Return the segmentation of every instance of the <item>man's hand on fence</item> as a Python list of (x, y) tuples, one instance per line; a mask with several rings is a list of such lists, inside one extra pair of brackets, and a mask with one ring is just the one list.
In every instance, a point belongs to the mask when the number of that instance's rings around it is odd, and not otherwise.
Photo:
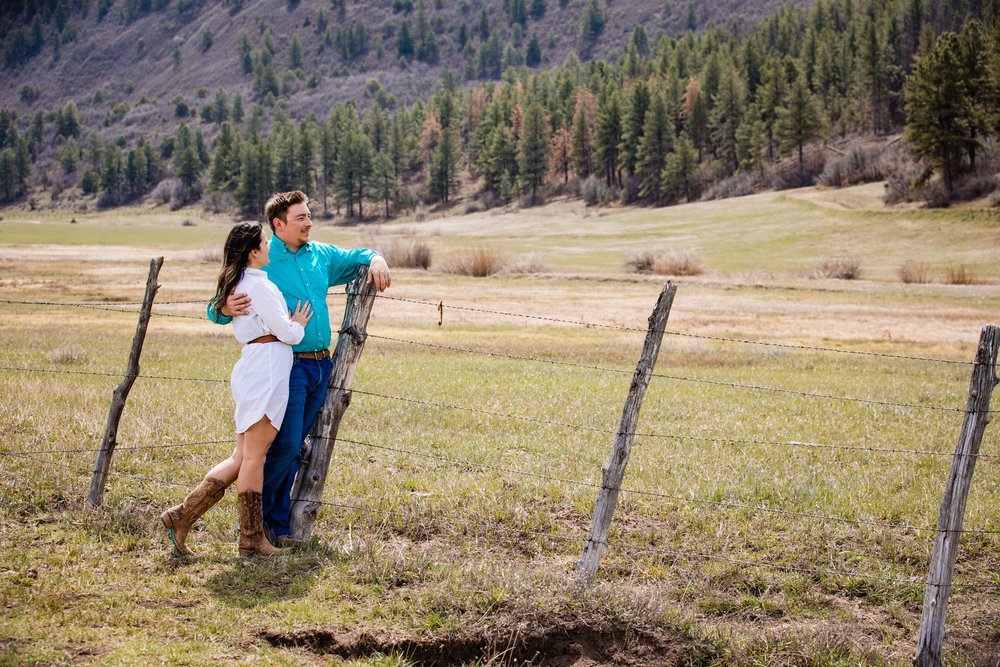
[(375, 255), (372, 259), (369, 268), (366, 283), (370, 284), (374, 283), (379, 292), (385, 291), (391, 284), (391, 275), (386, 261), (381, 255)]
[(226, 303), (221, 310), (222, 314), (228, 317), (242, 316), (249, 314), (249, 308), (251, 301), (248, 295), (244, 293), (230, 293), (226, 300)]

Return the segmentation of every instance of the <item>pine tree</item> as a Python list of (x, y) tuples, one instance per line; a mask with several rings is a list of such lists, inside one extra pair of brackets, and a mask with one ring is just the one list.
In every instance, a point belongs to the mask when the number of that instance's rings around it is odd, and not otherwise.
[(961, 77), (961, 44), (957, 34), (945, 33), (928, 49), (915, 59), (913, 73), (905, 81), (907, 122), (903, 137), (912, 144), (914, 155), (926, 159), (941, 173), (946, 188), (950, 193), (961, 168), (962, 156), (970, 139), (969, 127), (974, 108)]
[(650, 90), (644, 81), (635, 81), (627, 94), (627, 101), (624, 112), (622, 126), (622, 140), (620, 148), (621, 168), (630, 175), (635, 174), (639, 145), (643, 135), (643, 129), (645, 125), (645, 117), (650, 104)]
[(571, 135), (571, 147), (574, 170), (579, 178), (584, 179), (592, 173), (593, 169), (594, 148), (592, 138), (592, 125), (586, 104), (580, 97), (574, 114)]
[(539, 103), (533, 101), (527, 105), (523, 114), (518, 147), (518, 169), (522, 192), (530, 197), (530, 201), (533, 205), (538, 203), (538, 192), (544, 180), (548, 167), (547, 160), (551, 141), (548, 130), (548, 120), (544, 110)]
[(384, 203), (384, 216), (387, 220), (390, 215), (390, 204), (395, 199), (398, 186), (398, 182), (395, 174), (392, 160), (386, 151), (376, 153), (373, 163), (373, 171), (370, 192), (373, 201), (378, 201)]
[(636, 175), (640, 178), (639, 195), (657, 202), (662, 199), (662, 173), (667, 155), (672, 149), (674, 140), (673, 127), (669, 117), (667, 106), (662, 94), (656, 93), (653, 97), (645, 121), (642, 139), (639, 146), (636, 164)]
[(662, 174), (662, 180), (661, 185), (663, 196), (669, 200), (675, 200), (682, 197), (690, 201), (697, 195), (694, 177), (698, 167), (698, 156), (693, 144), (686, 132), (682, 132), (676, 141), (675, 150), (668, 155)]
[(719, 90), (714, 107), (710, 114), (710, 123), (714, 152), (731, 173), (738, 168), (737, 143), (736, 132), (742, 121), (745, 104), (745, 91), (736, 71), (732, 70), (720, 80)]
[(797, 148), (800, 177), (804, 177), (804, 145), (823, 137), (824, 125), (822, 114), (814, 96), (809, 91), (804, 75), (800, 75), (791, 88), (786, 105), (779, 110), (776, 128), (782, 152)]
[(616, 183), (620, 188), (621, 180), (619, 162), (619, 148), (622, 138), (622, 126), (621, 109), (618, 92), (612, 92), (598, 109), (594, 132), (595, 157), (597, 170), (603, 173), (606, 185), (610, 187)]
[(429, 194), (435, 199), (446, 203), (450, 200), (450, 196), (457, 186), (458, 181), (457, 172), (458, 152), (456, 148), (456, 141), (453, 131), (447, 128), (443, 128), (430, 160), (430, 172), (428, 186)]
[(411, 33), (410, 20), (407, 18), (402, 21), (400, 30), (397, 36), (396, 45), (398, 55), (407, 59), (411, 59), (414, 54), (414, 41)]
[(526, 50), (525, 63), (528, 67), (535, 67), (541, 63), (542, 55), (537, 33), (533, 31)]

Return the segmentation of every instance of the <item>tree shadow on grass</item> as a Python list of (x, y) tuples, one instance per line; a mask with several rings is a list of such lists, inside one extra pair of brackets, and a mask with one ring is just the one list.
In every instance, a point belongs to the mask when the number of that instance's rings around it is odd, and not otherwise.
[(227, 568), (211, 576), (206, 582), (206, 587), (218, 599), (225, 604), (243, 609), (253, 608), (279, 601), (302, 597), (314, 586), (321, 573), (337, 559), (337, 553), (315, 540), (301, 549), (289, 554), (269, 558), (257, 557), (230, 560)]

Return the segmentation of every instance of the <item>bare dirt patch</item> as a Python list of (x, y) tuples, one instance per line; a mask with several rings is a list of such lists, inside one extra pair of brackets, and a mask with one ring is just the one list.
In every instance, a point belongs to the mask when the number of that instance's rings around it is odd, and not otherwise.
[(262, 630), (258, 636), (276, 647), (302, 649), (346, 659), (360, 659), (376, 655), (398, 654), (419, 667), (460, 665), (475, 661), (493, 662), (499, 660), (504, 664), (545, 665), (556, 667), (588, 667), (602, 665), (622, 665), (636, 667), (665, 667), (689, 663), (693, 653), (701, 650), (690, 640), (661, 628), (606, 625), (596, 626), (577, 622), (480, 632), (469, 629), (438, 633), (391, 633), (387, 631), (369, 631), (341, 632), (325, 629), (306, 630), (285, 634)]

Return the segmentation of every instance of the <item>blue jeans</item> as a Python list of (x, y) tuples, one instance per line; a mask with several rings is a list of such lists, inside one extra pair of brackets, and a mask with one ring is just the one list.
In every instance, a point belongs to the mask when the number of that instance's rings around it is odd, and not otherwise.
[(281, 428), (267, 453), (264, 467), (262, 496), (264, 525), (274, 539), (290, 534), (290, 496), (293, 483), (299, 467), (301, 447), (305, 436), (309, 434), (327, 394), (328, 384), (333, 365), (330, 359), (317, 360), (295, 358), (289, 380), (289, 399)]

